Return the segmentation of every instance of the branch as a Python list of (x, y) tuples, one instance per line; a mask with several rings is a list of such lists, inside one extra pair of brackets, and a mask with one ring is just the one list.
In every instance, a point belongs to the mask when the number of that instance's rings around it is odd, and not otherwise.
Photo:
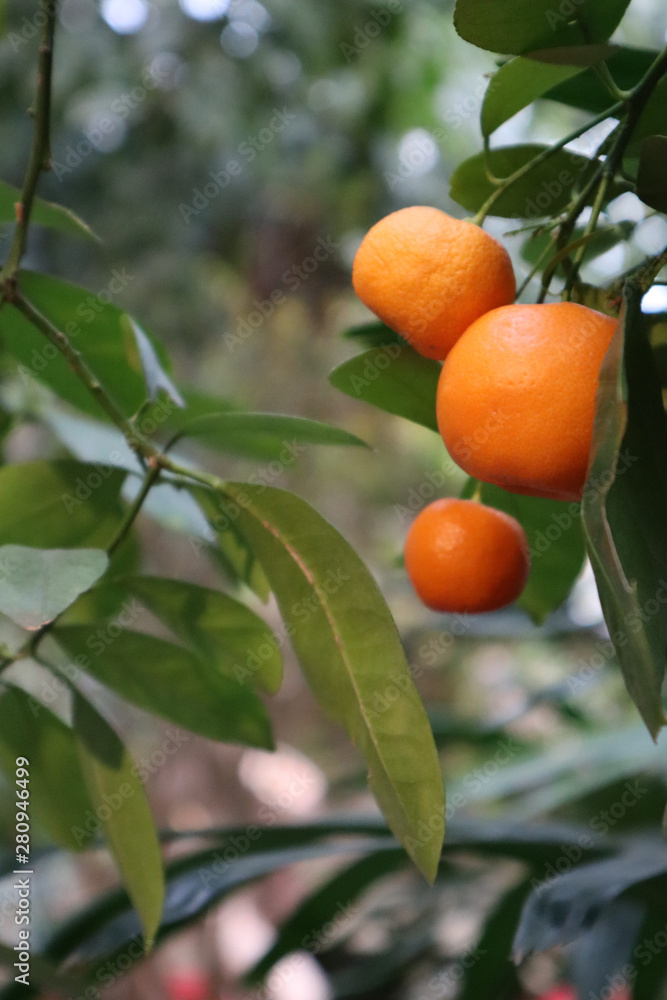
[(6, 289), (14, 283), (25, 249), (32, 207), (40, 173), (51, 169), (50, 138), (50, 118), (53, 51), (53, 42), (57, 9), (58, 5), (50, 0), (41, 4), (46, 17), (40, 42), (36, 97), (34, 111), (35, 127), (30, 155), (19, 202), (15, 206), (17, 225), (3, 272)]
[(75, 376), (83, 383), (112, 421), (123, 434), (130, 448), (143, 458), (148, 459), (155, 457), (158, 451), (133, 425), (123, 414), (116, 404), (107, 393), (81, 354), (72, 344), (68, 337), (53, 325), (50, 320), (35, 307), (17, 288), (11, 300), (11, 305), (25, 316), (58, 350), (64, 357)]

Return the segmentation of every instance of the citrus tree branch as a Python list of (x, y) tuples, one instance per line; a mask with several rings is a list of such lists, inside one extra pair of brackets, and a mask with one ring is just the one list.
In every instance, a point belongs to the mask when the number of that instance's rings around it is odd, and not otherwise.
[(21, 293), (17, 287), (11, 301), (11, 306), (16, 309), (57, 348), (64, 357), (71, 370), (84, 385), (124, 436), (131, 449), (144, 459), (150, 458), (156, 454), (155, 448), (124, 415), (106, 391), (79, 351), (74, 347), (68, 337), (63, 333)]
[(53, 48), (57, 4), (52, 2), (40, 3), (44, 11), (45, 18), (39, 52), (36, 98), (33, 112), (35, 124), (31, 149), (19, 202), (15, 206), (17, 225), (2, 276), (4, 280), (4, 290), (8, 290), (15, 279), (25, 249), (32, 207), (40, 173), (51, 169), (50, 138), (50, 121)]
[(497, 201), (506, 190), (523, 177), (547, 160), (566, 145), (603, 121), (612, 116), (624, 106), (620, 101), (583, 125), (575, 129), (560, 140), (542, 151), (507, 177), (502, 180), (479, 210), (472, 220), (476, 224), (481, 225)]

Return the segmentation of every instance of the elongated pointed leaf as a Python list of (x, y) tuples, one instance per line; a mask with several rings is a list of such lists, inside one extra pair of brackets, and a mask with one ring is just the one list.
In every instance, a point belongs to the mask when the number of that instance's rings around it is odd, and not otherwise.
[(666, 721), (661, 695), (667, 645), (667, 519), (667, 474), (665, 468), (667, 441), (659, 380), (641, 318), (639, 289), (629, 285), (621, 320), (600, 370), (591, 466), (583, 500), (583, 519), (587, 545), (607, 626), (630, 694), (654, 739)]
[(74, 722), (82, 765), (97, 819), (103, 827), (108, 842), (119, 868), (131, 899), (141, 919), (146, 948), (150, 949), (160, 924), (165, 894), (164, 876), (159, 842), (144, 789), (137, 776), (137, 769), (116, 733), (86, 700), (77, 694), (74, 705)]
[(105, 552), (98, 549), (41, 549), (12, 545), (0, 546), (0, 612), (4, 614), (25, 629), (36, 629), (50, 622), (68, 607), (103, 575), (108, 565), (108, 558)]
[[(549, 99), (596, 114), (600, 113), (610, 106), (612, 99), (606, 86), (592, 68), (586, 70), (581, 76), (564, 81), (553, 88), (544, 96)], [(613, 79), (620, 88), (626, 90), (632, 89), (645, 74), (658, 54), (658, 50), (652, 50), (615, 46), (615, 51), (609, 58), (607, 65)]]
[(282, 679), (281, 643), (264, 621), (243, 604), (218, 591), (175, 580), (153, 577), (132, 577), (123, 579), (123, 584), (136, 596), (182, 640), (191, 646), (208, 662), (212, 663), (226, 676), (240, 684), (258, 685), (271, 694), (279, 689)]
[(9, 687), (0, 695), (0, 762), (7, 777), (13, 784), (17, 757), (27, 757), (30, 763), (30, 811), (44, 826), (52, 838), (66, 850), (79, 851), (90, 846), (90, 836), (76, 837), (75, 829), (83, 826), (93, 807), (86, 786), (77, 751), (76, 739), (71, 729), (48, 709), (19, 688)]
[(164, 391), (177, 407), (184, 408), (186, 404), (165, 369), (150, 339), (137, 322), (130, 316), (125, 314), (123, 321), (125, 327), (129, 329), (136, 344), (136, 348), (145, 379), (148, 392), (148, 398), (153, 401), (157, 400), (160, 390)]
[(491, 4), (486, 0), (457, 0), (454, 18), (455, 29), (464, 39), (475, 45), (493, 52), (520, 54), (536, 49), (566, 46), (580, 46), (607, 41), (621, 20), (630, 0), (580, 0), (566, 11), (562, 5), (552, 0), (494, 0)]
[(321, 706), (345, 727), (367, 761), (371, 787), (391, 829), (429, 880), (435, 878), (444, 831), (444, 792), (438, 757), (426, 714), (410, 675), (391, 614), (370, 573), (338, 532), (303, 500), (286, 491), (243, 484), (225, 484), (228, 516), (236, 518), (261, 560), (279, 604), (289, 634), (307, 678)]
[(293, 416), (266, 413), (240, 413), (225, 412), (197, 418), (183, 426), (178, 437), (193, 437), (205, 444), (221, 450), (254, 458), (279, 461), (286, 467), (290, 466), (309, 445), (367, 446), (361, 439), (346, 431), (321, 422)]
[(540, 623), (564, 602), (583, 567), (585, 556), (585, 547), (578, 504), (517, 495), (490, 484), (481, 484), (481, 500), (485, 504), (503, 511), (518, 520), (526, 532), (531, 554), (531, 571), (526, 586), (516, 603), (528, 612), (536, 623)]
[(578, 66), (541, 63), (529, 58), (517, 57), (504, 64), (492, 77), (484, 97), (481, 112), (482, 135), (488, 136), (507, 120), (558, 84), (582, 72), (582, 68)]
[(388, 344), (365, 352), (346, 361), (331, 372), (329, 379), (332, 385), (351, 397), (371, 404), (386, 412), (403, 417), (437, 432), (437, 423), (435, 413), (435, 398), (441, 367), (437, 362), (423, 357), (409, 347), (396, 344)]
[(96, 626), (60, 626), (52, 633), (76, 661), (78, 666), (117, 692), (129, 701), (184, 728), (216, 740), (235, 742), (269, 749), (273, 746), (269, 721), (264, 706), (249, 688), (227, 678), (199, 656), (175, 644), (138, 632), (112, 630), (100, 623)]
[[(99, 242), (98, 238), (91, 228), (70, 210), (59, 205), (36, 197), (33, 204), (31, 216), (31, 223), (54, 229), (76, 236), (88, 238)], [(15, 205), (20, 201), (20, 190), (4, 182), (0, 182), (0, 223), (12, 223), (16, 221)]]

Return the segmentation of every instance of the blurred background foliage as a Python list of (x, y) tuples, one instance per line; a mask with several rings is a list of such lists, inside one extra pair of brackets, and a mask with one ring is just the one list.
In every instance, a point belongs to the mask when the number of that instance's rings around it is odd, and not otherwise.
[[(339, 332), (370, 317), (351, 292), (349, 267), (363, 232), (381, 216), (406, 204), (426, 203), (463, 216), (448, 196), (448, 180), (458, 162), (480, 149), (479, 108), (494, 57), (456, 38), (452, 23), (453, 3), (398, 0), (382, 5), (346, 0), (180, 0), (64, 0), (57, 39), (53, 125), (54, 172), (42, 182), (40, 195), (67, 205), (88, 221), (103, 242), (97, 247), (33, 227), (26, 264), (105, 294), (119, 273), (123, 289), (112, 297), (165, 342), (181, 382), (245, 408), (298, 414), (339, 424), (370, 442), (373, 452), (312, 449), (272, 480), (311, 499), (357, 547), (379, 578), (401, 629), (434, 724), (454, 816), (510, 815), (519, 822), (546, 818), (589, 823), (620, 794), (628, 777), (641, 771), (653, 791), (614, 823), (617, 832), (660, 822), (667, 762), (641, 729), (605, 643), (601, 616), (590, 574), (585, 571), (569, 602), (538, 629), (517, 609), (463, 622), (432, 614), (418, 605), (398, 564), (410, 512), (437, 494), (459, 493), (465, 477), (452, 468), (436, 435), (351, 401), (327, 384), (328, 372), (352, 353)], [(271, 808), (276, 823), (304, 819), (338, 807), (370, 806), (357, 754), (317, 711), (293, 663), (271, 711), (281, 749), (272, 765), (260, 752), (217, 746), (195, 737), (149, 778), (148, 787), (160, 825), (178, 828), (249, 823)], [(276, 985), (275, 997), (420, 996), (417, 985), (446, 959), (469, 949), (494, 899), (526, 875), (517, 862), (463, 859), (435, 896), (409, 874), (366, 902), (347, 936), (347, 953), (332, 951), (321, 967), (310, 956), (306, 974)], [(299, 866), (230, 903), (113, 987), (108, 996), (237, 997), (228, 983), (260, 957), (280, 919), (331, 869), (329, 862)], [(9, 33), (0, 46), (2, 179), (20, 185), (30, 140), (36, 40), (25, 36), (26, 5), (15, 0), (6, 4)], [(79, 862), (46, 862), (38, 889), (41, 935), (115, 877), (105, 857), (93, 851)], [(665, 244), (665, 221), (625, 194), (607, 209), (611, 222), (632, 222), (632, 238), (586, 265), (584, 279), (602, 284)], [(218, 578), (185, 538), (144, 520), (145, 570), (211, 584)], [(543, 100), (512, 119), (495, 136), (498, 143), (553, 140), (583, 120), (577, 110)], [(665, 36), (667, 14), (660, 0), (635, 0), (616, 37), (630, 45), (650, 47)], [(111, 701), (109, 711), (139, 757), (156, 752), (165, 737), (154, 720)], [(41, 426), (26, 424), (5, 438), (5, 460), (60, 455), (63, 447)], [(523, 964), (520, 988), (537, 997), (557, 978), (564, 956), (558, 951)], [(293, 774), (310, 776), (309, 790), (276, 808), (277, 795)], [(231, 478), (254, 470), (249, 462), (208, 456), (208, 467)], [(366, 985), (356, 980), (351, 955), (381, 955)], [(503, 953), (504, 996), (520, 995), (506, 960)], [(407, 926), (400, 977), (390, 959)], [(667, 308), (660, 294), (645, 304), (654, 313)], [(510, 739), (509, 759), (495, 759), (503, 739)], [(511, 226), (496, 218), (488, 226), (498, 236)], [(320, 246), (322, 259), (311, 273), (306, 263)], [(246, 336), (256, 311), (271, 313)], [(326, 986), (322, 968), (332, 971), (335, 988)], [(529, 269), (515, 252), (517, 272)], [(445, 484), (432, 486), (439, 469)]]

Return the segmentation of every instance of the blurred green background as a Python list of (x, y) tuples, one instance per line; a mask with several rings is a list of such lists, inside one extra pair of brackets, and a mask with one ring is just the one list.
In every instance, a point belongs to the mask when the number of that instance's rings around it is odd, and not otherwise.
[[(272, 481), (308, 497), (353, 542), (378, 577), (396, 617), (438, 731), (446, 780), (453, 784), (487, 753), (500, 728), (520, 740), (515, 759), (485, 780), (480, 800), (494, 813), (509, 796), (517, 816), (577, 815), (577, 798), (617, 779), (609, 731), (637, 722), (615, 667), (590, 667), (603, 634), (592, 578), (585, 573), (570, 603), (539, 630), (518, 610), (459, 625), (420, 607), (399, 565), (410, 504), (460, 490), (466, 477), (451, 467), (438, 436), (354, 402), (328, 386), (327, 373), (353, 352), (340, 331), (372, 317), (351, 292), (350, 267), (361, 236), (380, 217), (404, 205), (424, 203), (464, 216), (448, 195), (448, 179), (457, 164), (481, 148), (478, 115), (487, 75), (495, 69), (494, 57), (458, 39), (452, 26), (453, 3), (268, 0), (64, 0), (56, 45), (52, 147), (54, 170), (39, 187), (42, 196), (67, 205), (89, 222), (102, 241), (99, 247), (33, 228), (26, 264), (106, 294), (166, 343), (179, 381), (247, 409), (297, 414), (338, 424), (366, 439), (374, 450), (311, 449)], [(253, 765), (254, 755), (195, 739), (148, 783), (161, 822), (180, 827), (249, 821), (281, 778)], [(292, 663), (284, 690), (271, 708), (278, 739), (307, 753), (321, 791), (278, 817), (283, 821), (322, 810), (327, 779), (331, 793), (326, 806), (368, 804), (359, 759), (334, 727), (323, 723)], [(36, 50), (24, 2), (7, 4), (9, 32), (0, 46), (2, 179), (20, 186), (30, 141)], [(243, 967), (221, 941), (236, 918), (255, 940), (302, 895), (314, 876), (298, 875), (200, 932), (166, 952), (166, 967), (206, 967), (219, 985)], [(146, 569), (210, 584), (218, 578), (184, 537), (145, 522)], [(103, 858), (92, 857), (76, 868), (54, 870), (43, 900), (45, 927), (114, 877)], [(499, 143), (551, 140), (580, 122), (579, 112), (543, 102), (510, 120), (496, 136)], [(631, 245), (597, 258), (583, 276), (601, 283), (665, 243), (665, 221), (654, 215), (636, 227)], [(618, 37), (635, 46), (653, 46), (666, 35), (667, 15), (661, 0), (634, 0)], [(6, 459), (58, 454), (61, 446), (41, 428), (23, 426), (7, 439)], [(162, 736), (147, 717), (111, 706), (138, 754), (159, 747)], [(507, 874), (496, 866), (454, 910), (473, 924)], [(250, 463), (205, 454), (208, 468), (233, 479), (255, 470)], [(613, 221), (644, 219), (637, 200), (625, 195), (613, 208)], [(136, 996), (166, 996), (152, 973), (139, 973)], [(628, 764), (643, 767), (652, 748), (638, 735)], [(511, 770), (552, 747), (542, 772)], [(551, 966), (531, 980), (537, 992), (554, 974)], [(658, 804), (627, 822), (658, 819)], [(502, 220), (489, 221), (495, 236), (513, 227)], [(430, 480), (442, 469), (447, 481), (435, 491)], [(135, 996), (121, 982), (112, 996)], [(455, 927), (440, 936), (456, 941)], [(311, 983), (309, 1000), (321, 995)], [(475, 812), (475, 794), (465, 804)]]

